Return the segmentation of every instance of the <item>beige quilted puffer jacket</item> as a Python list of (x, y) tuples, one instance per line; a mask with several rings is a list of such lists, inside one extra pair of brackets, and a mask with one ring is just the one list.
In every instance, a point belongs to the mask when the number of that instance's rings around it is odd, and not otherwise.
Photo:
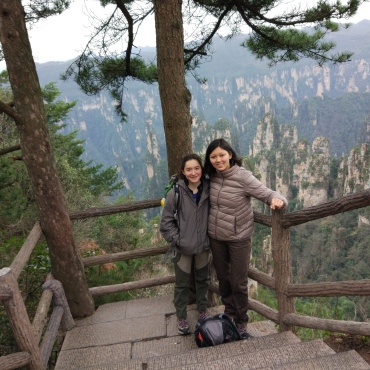
[(254, 225), (254, 220), (253, 211), (251, 203), (251, 197), (258, 199), (269, 205), (273, 198), (278, 198), (284, 201), (286, 206), (288, 203), (285, 197), (263, 185), (258, 179), (253, 176), (252, 172), (245, 169), (234, 164), (230, 169), (212, 174), (210, 178), (210, 212), (208, 222), (208, 232), (210, 237), (219, 240), (225, 240), (230, 241), (241, 240), (252, 237)]

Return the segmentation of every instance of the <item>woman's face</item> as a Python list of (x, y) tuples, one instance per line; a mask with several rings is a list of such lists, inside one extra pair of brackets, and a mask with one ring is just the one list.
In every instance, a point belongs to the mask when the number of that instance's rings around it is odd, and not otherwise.
[(186, 161), (184, 168), (182, 172), (186, 178), (189, 182), (190, 183), (196, 184), (200, 183), (200, 180), (202, 175), (202, 171), (201, 166), (198, 162), (197, 160), (193, 159)]
[(232, 158), (232, 154), (225, 150), (220, 147), (217, 147), (216, 149), (212, 151), (209, 157), (210, 161), (214, 168), (218, 171), (222, 171), (226, 170), (230, 168), (230, 159)]

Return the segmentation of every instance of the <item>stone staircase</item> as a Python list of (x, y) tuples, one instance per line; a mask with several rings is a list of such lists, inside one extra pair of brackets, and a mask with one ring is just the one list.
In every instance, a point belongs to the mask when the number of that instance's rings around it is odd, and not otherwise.
[[(278, 333), (273, 322), (267, 321), (250, 323), (247, 330), (254, 338), (202, 349), (197, 347), (193, 335), (179, 336), (176, 329), (176, 318), (171, 296), (164, 296), (107, 304), (99, 307), (93, 316), (76, 322), (77, 326), (66, 334), (56, 365), (55, 370), (69, 369), (115, 370), (172, 369), (180, 370), (227, 369), (241, 369), (332, 370), (355, 370), (370, 369), (370, 365), (366, 362), (354, 351), (336, 353), (321, 340), (303, 342), (292, 332)], [(188, 318), (190, 329), (194, 330), (197, 317), (195, 306), (188, 306)], [(223, 306), (210, 308), (209, 314), (223, 313)]]

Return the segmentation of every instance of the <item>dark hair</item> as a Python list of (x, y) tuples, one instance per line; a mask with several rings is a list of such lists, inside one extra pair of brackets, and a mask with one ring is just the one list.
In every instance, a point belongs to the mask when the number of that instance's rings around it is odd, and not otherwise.
[(189, 153), (182, 158), (180, 170), (177, 175), (178, 180), (180, 178), (184, 180), (187, 184), (188, 181), (182, 172), (184, 169), (187, 161), (188, 162), (190, 160), (196, 160), (199, 164), (201, 168), (202, 172), (202, 178), (204, 175), (204, 169), (202, 160), (200, 156), (194, 153)]
[(206, 152), (204, 168), (206, 174), (216, 173), (216, 169), (213, 166), (210, 161), (210, 156), (213, 151), (218, 147), (219, 147), (225, 150), (230, 153), (231, 153), (232, 158), (230, 160), (230, 166), (237, 164), (238, 166), (242, 166), (242, 162), (241, 158), (238, 157), (233, 149), (230, 145), (225, 139), (221, 138), (220, 139), (216, 139), (211, 142), (208, 146)]

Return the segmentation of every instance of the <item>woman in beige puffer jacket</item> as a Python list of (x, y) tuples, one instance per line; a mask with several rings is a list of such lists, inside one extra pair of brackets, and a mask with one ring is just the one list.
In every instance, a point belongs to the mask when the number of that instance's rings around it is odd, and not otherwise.
[(254, 224), (254, 217), (251, 202), (251, 197), (258, 199), (269, 205), (271, 209), (278, 209), (288, 205), (285, 197), (263, 185), (251, 172), (242, 167), (241, 160), (226, 140), (221, 138), (211, 142), (207, 148), (205, 162), (205, 172), (210, 176), (210, 212), (208, 222), (208, 231), (213, 260), (219, 284), (222, 301), (225, 306), (225, 313), (233, 318), (243, 339), (249, 337), (246, 329), (248, 318), (247, 312), (248, 300), (248, 271), (251, 249), (251, 240)]

